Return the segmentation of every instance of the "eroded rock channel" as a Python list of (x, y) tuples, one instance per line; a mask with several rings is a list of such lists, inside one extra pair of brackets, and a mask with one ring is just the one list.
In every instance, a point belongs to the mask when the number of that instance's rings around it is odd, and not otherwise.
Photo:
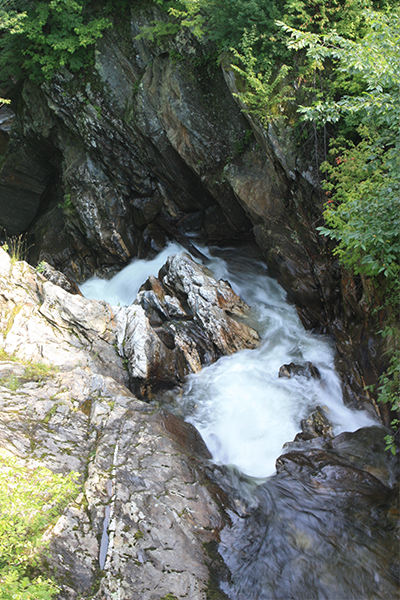
[[(61, 587), (60, 600), (101, 599), (139, 600), (229, 598), (236, 600), (337, 598), (391, 598), (396, 596), (396, 460), (383, 450), (386, 431), (372, 413), (353, 411), (343, 405), (339, 379), (334, 370), (334, 352), (329, 340), (305, 332), (294, 308), (286, 303), (284, 291), (268, 277), (263, 264), (233, 251), (216, 252), (205, 268), (184, 253), (164, 257), (154, 273), (147, 273), (124, 307), (75, 295), (52, 283), (24, 262), (14, 262), (0, 249), (2, 348), (13, 360), (1, 362), (1, 446), (27, 465), (43, 465), (57, 472), (80, 472), (82, 491), (46, 535), (50, 543), (50, 564)], [(27, 360), (40, 360), (59, 367), (37, 381), (28, 377), (24, 365)]]

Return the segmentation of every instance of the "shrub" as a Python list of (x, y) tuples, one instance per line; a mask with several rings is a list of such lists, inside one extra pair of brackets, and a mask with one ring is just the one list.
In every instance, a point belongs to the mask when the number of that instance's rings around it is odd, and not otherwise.
[(43, 534), (55, 522), (66, 506), (78, 494), (77, 474), (71, 473), (67, 476), (52, 473), (49, 469), (42, 467), (26, 467), (8, 453), (2, 449), (0, 456), (0, 600), (49, 600), (57, 593), (58, 587), (53, 580), (40, 574), (41, 562), (46, 545), (43, 541)]

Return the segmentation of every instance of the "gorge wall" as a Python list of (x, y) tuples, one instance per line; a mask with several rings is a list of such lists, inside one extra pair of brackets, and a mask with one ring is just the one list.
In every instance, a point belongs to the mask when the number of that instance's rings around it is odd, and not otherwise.
[(183, 30), (172, 39), (156, 43), (136, 38), (145, 24), (166, 17), (155, 9), (131, 9), (98, 43), (94, 67), (76, 76), (64, 70), (39, 87), (27, 81), (15, 88), (13, 106), (16, 116), (1, 174), (0, 185), (0, 223), (9, 235), (28, 234), (32, 265), (44, 259), (79, 283), (94, 273), (111, 274), (135, 256), (148, 257), (163, 247), (167, 238), (192, 231), (211, 244), (231, 244), (254, 238), (271, 272), (288, 293), (306, 327), (335, 335), (338, 351), (338, 367), (342, 375), (347, 401), (357, 405), (368, 401), (363, 387), (375, 382), (382, 367), (381, 349), (371, 326), (363, 284), (342, 273), (326, 241), (315, 229), (320, 222), (323, 202), (310, 161), (292, 143), (290, 130), (277, 122), (266, 130), (243, 113), (235, 98), (235, 73), (216, 64), (213, 45), (207, 40), (199, 41)]

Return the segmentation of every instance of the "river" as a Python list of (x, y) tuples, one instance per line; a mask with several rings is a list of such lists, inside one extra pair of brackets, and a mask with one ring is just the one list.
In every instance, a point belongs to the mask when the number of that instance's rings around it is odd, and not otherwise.
[[(374, 442), (365, 441), (369, 430), (374, 441), (378, 423), (368, 412), (351, 410), (343, 404), (340, 380), (334, 366), (335, 352), (331, 338), (305, 331), (294, 307), (287, 302), (284, 290), (268, 274), (266, 267), (249, 249), (202, 249), (209, 259), (207, 266), (217, 279), (228, 280), (237, 294), (252, 308), (249, 322), (260, 334), (262, 341), (258, 349), (241, 351), (221, 359), (188, 378), (175, 410), (198, 429), (213, 457), (216, 481), (232, 495), (231, 524), (222, 531), (219, 550), (232, 575), (221, 584), (225, 594), (233, 600), (363, 600), (368, 598), (388, 600), (396, 595), (391, 572), (393, 553), (392, 523), (388, 521), (385, 509), (389, 491), (378, 480), (334, 459), (330, 449), (314, 441), (294, 457), (289, 453), (283, 469), (276, 473), (275, 463), (286, 443), (292, 441), (301, 428), (300, 422), (320, 405), (332, 424), (334, 435), (368, 426), (367, 433), (339, 436), (336, 450), (343, 453), (356, 441), (367, 455)], [(152, 261), (135, 260), (108, 282), (94, 277), (80, 287), (86, 297), (105, 300), (114, 305), (127, 305), (133, 302), (140, 287), (149, 275), (156, 275), (169, 254), (183, 251), (177, 244), (171, 244)], [(302, 375), (289, 378), (279, 377), (280, 366), (291, 363), (302, 365), (311, 363), (319, 370), (320, 378)]]

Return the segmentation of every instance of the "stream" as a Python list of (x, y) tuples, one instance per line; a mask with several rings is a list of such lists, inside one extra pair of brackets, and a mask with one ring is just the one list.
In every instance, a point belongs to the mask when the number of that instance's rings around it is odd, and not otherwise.
[[(365, 600), (369, 598), (388, 600), (396, 597), (391, 560), (393, 554), (392, 523), (388, 521), (385, 507), (388, 500), (388, 489), (372, 476), (338, 462), (322, 442), (313, 440), (299, 444), (299, 452), (294, 455), (290, 447), (277, 473), (275, 465), (285, 443), (292, 441), (301, 428), (300, 421), (308, 417), (320, 405), (334, 427), (334, 435), (339, 435), (336, 451), (344, 457), (359, 434), (348, 434), (364, 427), (376, 436), (380, 425), (368, 412), (351, 410), (343, 404), (340, 380), (334, 368), (335, 351), (330, 338), (305, 331), (294, 307), (287, 302), (285, 292), (268, 274), (265, 265), (248, 249), (202, 249), (209, 258), (208, 267), (216, 278), (228, 280), (237, 294), (252, 308), (248, 323), (259, 332), (262, 342), (256, 350), (244, 350), (223, 358), (188, 377), (176, 411), (198, 429), (214, 459), (216, 482), (234, 498), (230, 513), (231, 525), (222, 531), (219, 551), (233, 576), (223, 582), (223, 590), (231, 600), (324, 600)], [(108, 282), (94, 277), (80, 287), (86, 297), (105, 300), (114, 305), (127, 305), (133, 302), (140, 287), (149, 275), (156, 275), (169, 255), (184, 250), (176, 244), (171, 244), (153, 260), (135, 260)], [(283, 364), (304, 365), (309, 362), (319, 370), (320, 379), (304, 375), (287, 378), (277, 376)], [(366, 456), (372, 443), (360, 438)], [(356, 484), (364, 490), (361, 495)]]

